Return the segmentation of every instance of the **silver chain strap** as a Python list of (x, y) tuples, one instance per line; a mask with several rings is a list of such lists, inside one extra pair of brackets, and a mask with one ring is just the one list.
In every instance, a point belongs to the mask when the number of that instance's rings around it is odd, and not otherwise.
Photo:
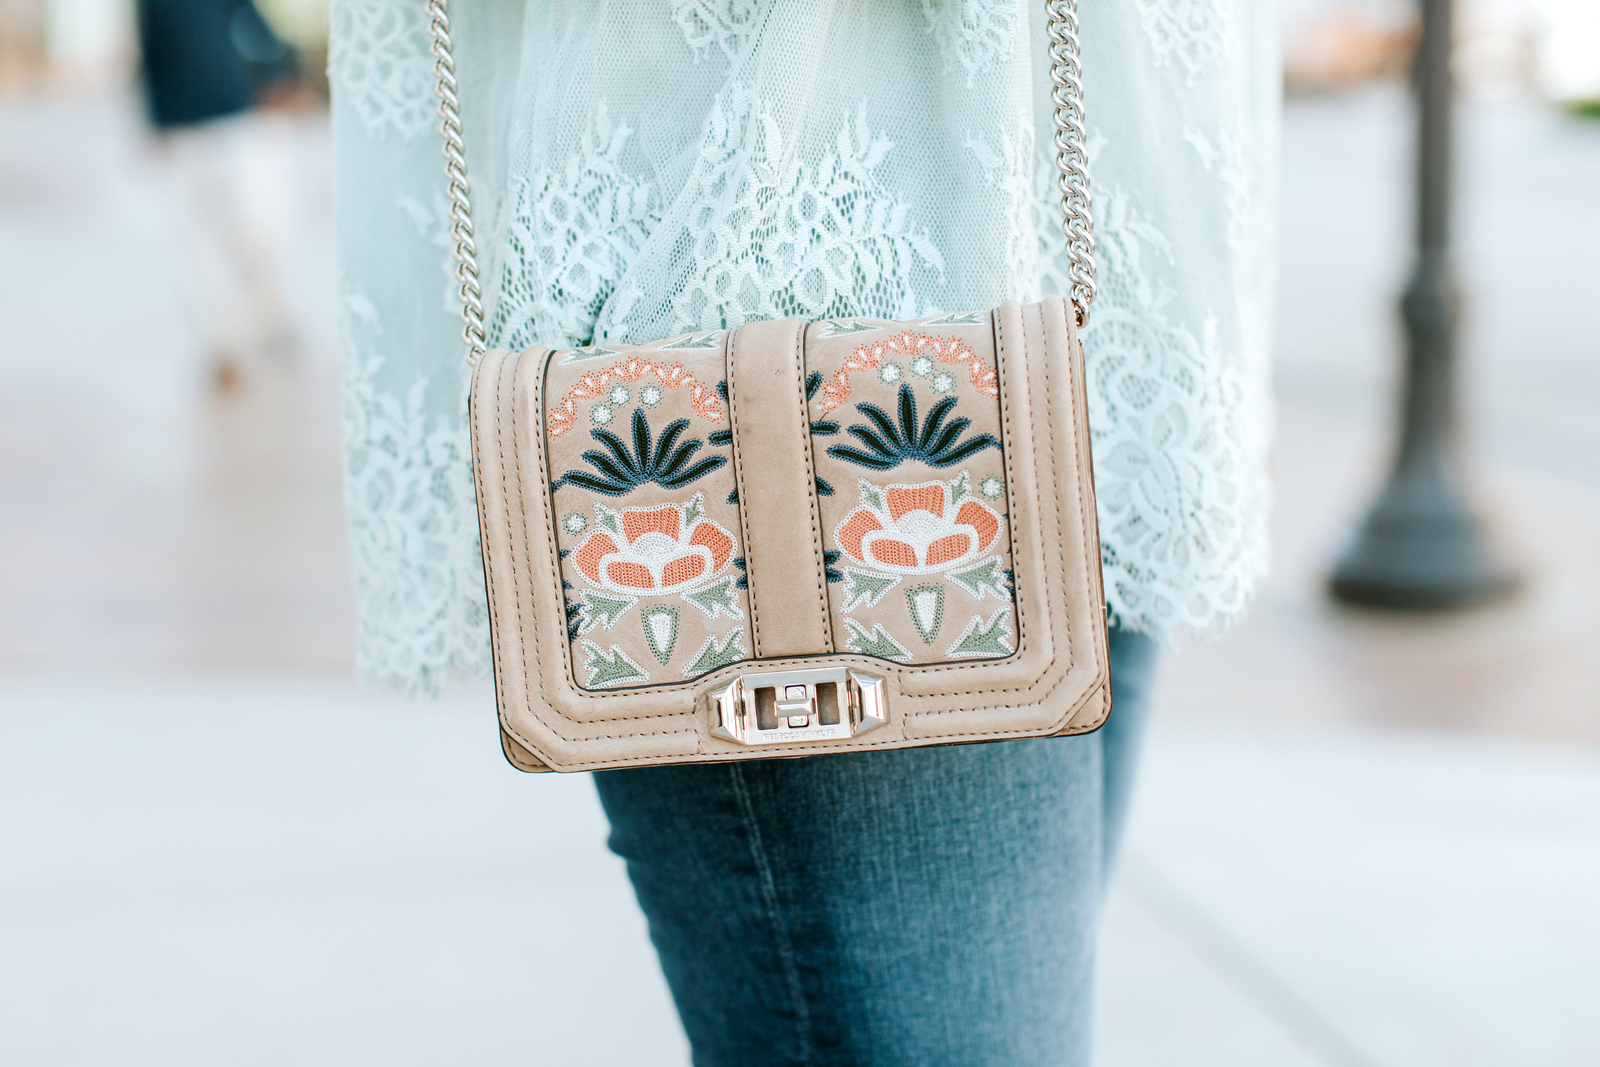
[(1070, 296), (1080, 330), (1087, 324), (1090, 305), (1095, 297), (1095, 246), (1091, 209), (1077, 0), (1047, 0), (1047, 30), (1050, 41), (1052, 96), (1054, 104), (1054, 145), (1063, 212), (1063, 233), (1066, 239), (1069, 262)]
[(468, 362), (474, 366), (487, 350), (482, 297), (473, 232), (467, 173), (449, 21), (445, 0), (428, 0), (426, 7), (432, 41), (430, 51), (434, 58), (446, 174), (459, 297), (462, 304), (463, 339), (469, 348)]
[[(1095, 297), (1094, 241), (1087, 156), (1077, 0), (1047, 0), (1056, 162), (1063, 209), (1063, 228), (1069, 260), (1070, 295), (1079, 329), (1087, 324), (1089, 306)], [(426, 11), (428, 16), (442, 136), (459, 295), (462, 305), (463, 338), (469, 348), (468, 363), (475, 365), (488, 348), (477, 262), (447, 0), (427, 0)]]

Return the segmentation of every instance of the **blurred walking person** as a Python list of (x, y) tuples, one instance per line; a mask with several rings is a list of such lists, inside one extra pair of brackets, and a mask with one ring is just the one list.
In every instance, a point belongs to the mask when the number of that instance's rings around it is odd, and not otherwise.
[(293, 73), (292, 55), (249, 0), (138, 0), (138, 29), (143, 61), (141, 71), (150, 120), (159, 132), (181, 216), (186, 300), (206, 345), (215, 382), (222, 391), (237, 386), (248, 366), (267, 355), (291, 353), (297, 346), (296, 333), (283, 285), (285, 253), (297, 212), (289, 160), (253, 108)]

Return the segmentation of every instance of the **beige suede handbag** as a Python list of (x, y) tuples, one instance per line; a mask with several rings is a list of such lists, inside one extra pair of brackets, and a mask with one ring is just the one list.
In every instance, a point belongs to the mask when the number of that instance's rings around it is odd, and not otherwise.
[(1072, 298), (901, 322), (859, 319), (760, 321), (646, 343), (511, 353), (486, 347), (445, 0), (428, 0), (465, 328), (472, 364), (470, 424), (503, 751), (523, 771), (569, 771), (810, 755), (1086, 733), (1105, 722), (1111, 699), (1082, 352), (1077, 338), (1094, 291), (1076, 0), (1048, 2), (1057, 159), (1072, 268)]

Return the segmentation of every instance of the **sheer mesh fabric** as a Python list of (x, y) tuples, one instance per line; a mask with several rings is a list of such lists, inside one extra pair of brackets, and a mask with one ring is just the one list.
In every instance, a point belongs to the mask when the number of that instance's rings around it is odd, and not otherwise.
[[(913, 317), (1066, 291), (1052, 163), (1043, 4), (966, 0), (601, 3), (502, 2), (453, 11), (491, 342), (511, 348), (633, 342), (771, 317)], [(1268, 6), (1233, 0), (1083, 0), (1082, 16), (1101, 289), (1085, 339), (1108, 600), (1122, 626), (1162, 636), (1218, 633), (1242, 615), (1266, 570), (1268, 391), (1277, 66)], [(348, 491), (366, 674), (398, 688), (433, 689), (454, 669), (487, 669), (487, 633), (463, 416), (467, 372), (449, 289), (450, 266), (436, 130), (415, 117), (433, 109), (424, 24), (411, 0), (335, 0), (332, 53), (345, 328)]]

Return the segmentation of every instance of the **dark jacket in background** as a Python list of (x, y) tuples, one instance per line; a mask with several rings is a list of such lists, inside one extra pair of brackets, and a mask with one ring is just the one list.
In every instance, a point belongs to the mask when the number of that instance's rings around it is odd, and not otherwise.
[(250, 0), (138, 0), (138, 24), (147, 101), (154, 124), (163, 128), (191, 124), (242, 112), (249, 107), (257, 90), (289, 73), (290, 50), (272, 32)]

